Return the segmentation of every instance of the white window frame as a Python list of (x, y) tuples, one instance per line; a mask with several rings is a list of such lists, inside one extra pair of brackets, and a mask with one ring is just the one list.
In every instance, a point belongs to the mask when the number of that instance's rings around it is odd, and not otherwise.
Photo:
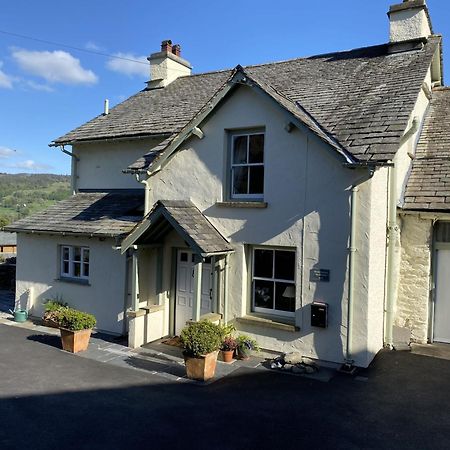
[[(248, 132), (231, 133), (230, 152), (230, 199), (241, 199), (262, 200), (264, 197), (264, 179), (263, 182), (263, 193), (253, 194), (248, 193), (246, 194), (234, 194), (234, 167), (261, 167), (265, 168), (265, 147), (266, 139), (265, 130), (260, 131)], [(263, 156), (263, 163), (245, 163), (236, 164), (233, 162), (234, 158), (234, 142), (237, 137), (248, 136), (247, 145), (247, 162), (249, 160), (250, 135), (264, 135)], [(250, 189), (250, 176), (248, 176), (247, 185), (247, 191), (251, 190)], [(265, 179), (265, 172), (264, 177)]]
[[(295, 311), (284, 311), (275, 309), (275, 282), (288, 283), (294, 285), (295, 291), (297, 291), (296, 275), (297, 259), (296, 250), (291, 248), (267, 247), (253, 246), (255, 247), (251, 247), (251, 264), (252, 268), (251, 273), (251, 287), (250, 285), (252, 302), (251, 309), (253, 312), (284, 317), (295, 317)], [(272, 265), (272, 272), (274, 275), (275, 259), (275, 251), (282, 251), (294, 253), (294, 280), (290, 280), (274, 278), (259, 277), (254, 275), (255, 265), (255, 250), (268, 250), (273, 252)], [(274, 308), (272, 309), (257, 307), (255, 305), (255, 296), (254, 281), (259, 280), (273, 282), (274, 286), (273, 288), (274, 296)]]
[[(88, 267), (88, 274), (90, 274), (90, 251), (89, 247), (84, 246), (62, 245), (60, 251), (60, 277), (62, 278), (80, 280), (89, 280), (89, 275), (84, 275), (84, 269), (87, 264)], [(74, 259), (75, 249), (80, 249), (80, 261), (77, 261)], [(75, 264), (80, 264), (80, 275), (75, 275), (75, 269), (74, 271)], [(68, 261), (69, 271), (67, 272), (64, 271), (64, 263)], [(69, 259), (64, 259), (65, 250), (68, 250), (69, 254)], [(84, 256), (87, 251), (88, 255), (88, 259), (87, 263), (84, 260)]]

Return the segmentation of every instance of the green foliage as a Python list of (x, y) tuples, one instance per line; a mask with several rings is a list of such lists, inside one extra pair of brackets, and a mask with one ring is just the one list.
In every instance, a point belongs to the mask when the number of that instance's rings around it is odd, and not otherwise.
[(14, 221), (28, 215), (45, 209), (57, 201), (64, 199), (70, 196), (70, 177), (65, 175), (39, 174), (6, 174), (0, 173), (0, 227), (5, 226)]
[(44, 321), (51, 322), (56, 326), (60, 326), (60, 319), (59, 312), (63, 309), (68, 308), (68, 304), (63, 302), (62, 299), (48, 299), (44, 301), (44, 309), (45, 311), (42, 318)]
[(57, 312), (58, 320), (60, 327), (73, 331), (88, 329), (92, 329), (96, 324), (96, 320), (93, 315), (70, 308), (62, 308)]
[(201, 320), (203, 321), (193, 323), (183, 329), (180, 336), (186, 355), (194, 357), (198, 357), (217, 350), (221, 347), (222, 341), (222, 331), (220, 326), (206, 320)]
[(258, 351), (260, 350), (258, 345), (256, 341), (248, 336), (243, 334), (237, 337), (238, 349), (238, 350), (244, 352), (242, 353), (247, 353), (250, 351)]
[(48, 299), (44, 301), (44, 308), (46, 312), (50, 312), (57, 311), (63, 308), (67, 308), (68, 304), (58, 299)]
[(221, 331), (222, 339), (223, 340), (228, 337), (232, 337), (234, 333), (236, 330), (235, 326), (232, 324), (222, 324), (220, 325), (219, 326)]

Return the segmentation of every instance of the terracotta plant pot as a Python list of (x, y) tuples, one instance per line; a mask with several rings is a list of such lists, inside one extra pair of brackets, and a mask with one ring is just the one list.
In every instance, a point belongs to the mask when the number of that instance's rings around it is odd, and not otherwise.
[(64, 350), (70, 352), (75, 353), (86, 350), (88, 346), (92, 330), (88, 329), (76, 331), (67, 330), (67, 329), (60, 328), (62, 346)]
[(234, 354), (234, 350), (229, 350), (227, 351), (223, 350), (221, 351), (222, 357), (223, 362), (227, 362), (228, 363), (232, 361), (233, 359)]
[(215, 373), (218, 351), (215, 351), (199, 357), (195, 357), (185, 356), (185, 360), (187, 376), (190, 379), (204, 381), (214, 378)]

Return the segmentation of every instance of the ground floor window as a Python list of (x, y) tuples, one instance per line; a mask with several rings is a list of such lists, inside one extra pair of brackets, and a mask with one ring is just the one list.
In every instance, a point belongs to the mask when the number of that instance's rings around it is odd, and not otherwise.
[(252, 293), (252, 309), (256, 312), (261, 312), (284, 316), (293, 316), (295, 312), (295, 250), (288, 250), (261, 248), (253, 248)]
[(88, 280), (89, 278), (89, 247), (71, 246), (65, 246), (61, 246), (61, 277)]

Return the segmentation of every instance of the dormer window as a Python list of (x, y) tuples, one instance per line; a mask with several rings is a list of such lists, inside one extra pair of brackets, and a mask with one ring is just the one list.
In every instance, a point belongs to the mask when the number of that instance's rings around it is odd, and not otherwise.
[(248, 132), (244, 133), (233, 133), (231, 136), (231, 199), (253, 199), (255, 200), (263, 199), (264, 193), (264, 138), (265, 136), (263, 132)]

